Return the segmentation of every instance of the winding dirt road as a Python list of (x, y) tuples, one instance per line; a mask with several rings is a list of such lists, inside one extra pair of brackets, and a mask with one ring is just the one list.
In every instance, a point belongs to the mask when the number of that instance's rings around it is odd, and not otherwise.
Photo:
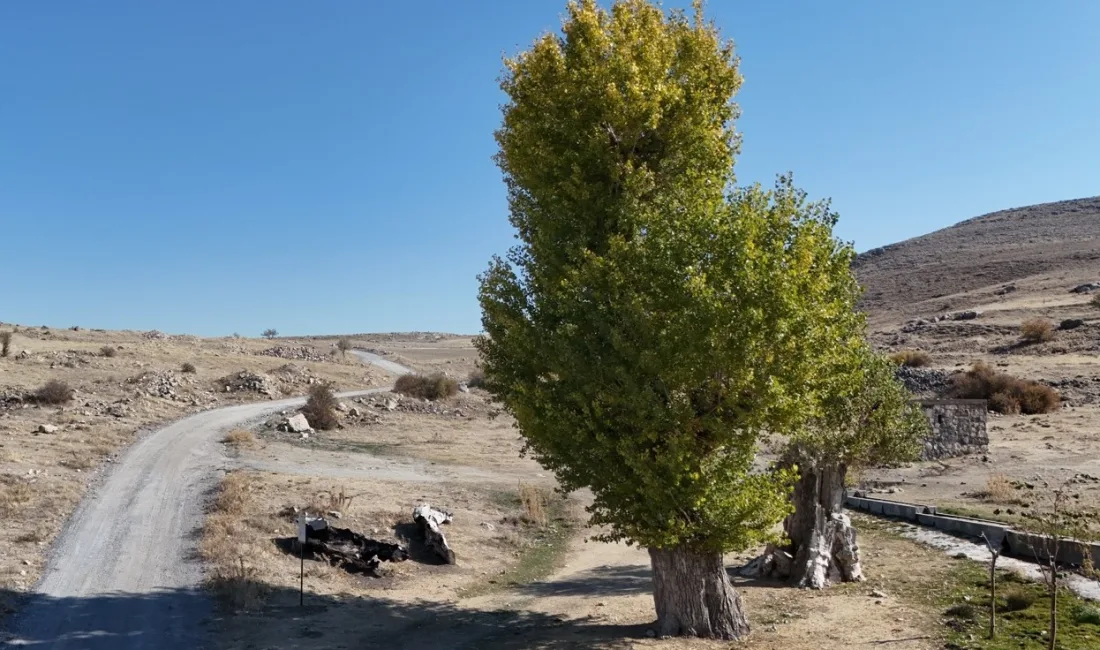
[[(57, 540), (42, 578), (20, 614), (15, 616), (6, 645), (57, 650), (185, 650), (209, 647), (204, 623), (211, 620), (214, 609), (201, 588), (202, 568), (195, 551), (202, 527), (204, 501), (216, 485), (220, 470), (229, 464), (219, 440), (229, 429), (305, 403), (304, 397), (221, 408), (192, 415), (142, 437), (126, 451), (100, 486), (84, 499)], [(371, 353), (353, 351), (362, 360), (395, 374), (412, 371)], [(340, 397), (350, 397), (389, 390), (386, 388), (341, 393)]]

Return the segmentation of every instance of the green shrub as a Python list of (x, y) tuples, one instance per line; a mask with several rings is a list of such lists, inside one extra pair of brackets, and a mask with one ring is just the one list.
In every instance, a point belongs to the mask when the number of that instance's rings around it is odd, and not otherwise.
[(1001, 609), (1006, 612), (1011, 612), (1022, 611), (1028, 609), (1036, 602), (1037, 598), (1033, 592), (1025, 589), (1017, 588), (1005, 591), (1005, 603)]
[(101, 356), (109, 358), (114, 358), (117, 354), (116, 348), (109, 346), (103, 346), (100, 350)]
[(945, 611), (945, 615), (958, 619), (971, 620), (975, 619), (977, 616), (977, 610), (975, 606), (968, 602), (964, 602), (953, 605)]
[(61, 404), (72, 400), (74, 393), (73, 389), (65, 382), (57, 380), (50, 380), (33, 394), (34, 400), (43, 404)]
[(1088, 624), (1100, 626), (1100, 607), (1082, 604), (1074, 609), (1073, 616), (1075, 623), (1082, 625)]
[(310, 388), (309, 397), (305, 405), (301, 410), (313, 428), (324, 430), (334, 429), (338, 424), (336, 409), (338, 402), (330, 386), (323, 383), (317, 383)]
[(956, 398), (989, 400), (989, 408), (994, 411), (1005, 414), (1021, 413), (1030, 415), (1052, 412), (1060, 408), (1060, 397), (1054, 389), (1034, 381), (1020, 379), (997, 371), (987, 363), (980, 361), (973, 364), (970, 370), (952, 376), (952, 395)]
[(270, 328), (263, 331), (262, 334), (263, 337), (269, 339), (274, 339), (279, 334), (274, 328)]
[(923, 367), (931, 364), (932, 360), (931, 355), (925, 351), (917, 350), (903, 350), (890, 355), (890, 359), (895, 363), (902, 366), (915, 367)]
[(342, 356), (346, 357), (347, 352), (353, 348), (352, 344), (350, 340), (346, 338), (343, 338), (337, 341), (336, 347), (340, 352)]
[(1025, 342), (1036, 343), (1048, 341), (1053, 339), (1054, 325), (1050, 320), (1043, 318), (1032, 318), (1024, 321), (1021, 325), (1021, 337)]
[(408, 374), (399, 377), (395, 383), (393, 390), (395, 392), (414, 397), (431, 400), (437, 400), (455, 395), (458, 390), (458, 383), (453, 379), (448, 377), (442, 373), (437, 372), (430, 375)]

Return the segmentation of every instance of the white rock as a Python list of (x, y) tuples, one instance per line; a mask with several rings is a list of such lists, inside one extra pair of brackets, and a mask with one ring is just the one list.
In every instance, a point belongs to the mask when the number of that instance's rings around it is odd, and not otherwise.
[(311, 426), (305, 415), (299, 413), (287, 419), (286, 424), (288, 430), (297, 433), (307, 432), (311, 430)]
[(345, 412), (348, 410), (348, 406), (344, 402), (340, 402), (335, 406), (336, 410), (341, 412)]
[(58, 431), (58, 427), (53, 425), (47, 424), (43, 424), (38, 427), (37, 431), (41, 433), (55, 433)]

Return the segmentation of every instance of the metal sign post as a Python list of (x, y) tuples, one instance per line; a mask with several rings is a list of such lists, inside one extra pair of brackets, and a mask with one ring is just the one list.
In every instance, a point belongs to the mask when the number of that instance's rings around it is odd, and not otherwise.
[(299, 515), (298, 526), (298, 538), (300, 550), (300, 607), (304, 605), (304, 550), (306, 542), (306, 514), (303, 510)]

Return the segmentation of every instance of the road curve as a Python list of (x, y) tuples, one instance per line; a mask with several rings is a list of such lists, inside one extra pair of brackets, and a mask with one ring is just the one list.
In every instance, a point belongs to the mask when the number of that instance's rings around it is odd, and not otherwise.
[[(220, 440), (228, 429), (304, 403), (304, 397), (226, 407), (191, 415), (142, 437), (125, 451), (100, 486), (84, 498), (58, 538), (40, 582), (21, 612), (13, 617), (5, 645), (56, 650), (190, 650), (208, 647), (205, 627), (213, 614), (212, 605), (200, 586), (203, 571), (196, 551), (203, 521), (203, 501), (217, 483), (218, 469), (228, 465)], [(373, 355), (356, 351), (358, 357), (396, 374), (412, 371)], [(340, 397), (350, 397), (389, 390), (386, 388), (340, 393)]]

